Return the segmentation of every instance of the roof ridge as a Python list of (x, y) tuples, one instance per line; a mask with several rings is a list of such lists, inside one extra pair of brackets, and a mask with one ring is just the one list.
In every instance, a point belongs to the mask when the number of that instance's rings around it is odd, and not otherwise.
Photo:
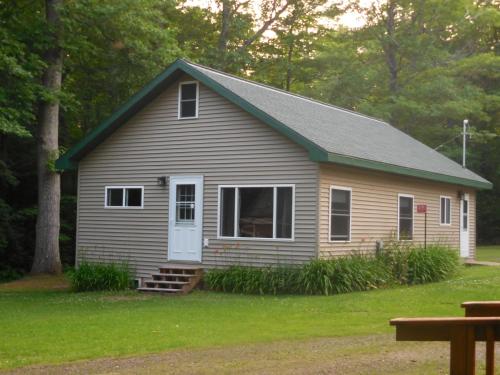
[(230, 73), (225, 72), (200, 64), (192, 62), (186, 59), (179, 59), (188, 64), (205, 69), (209, 70), (217, 74), (223, 75), (258, 86), (284, 94), (317, 104), (362, 117), (372, 120), (376, 121), (385, 125), (393, 126), (386, 121), (351, 110), (344, 108), (328, 103), (299, 94), (280, 89), (270, 85), (260, 82), (245, 78), (240, 77)]

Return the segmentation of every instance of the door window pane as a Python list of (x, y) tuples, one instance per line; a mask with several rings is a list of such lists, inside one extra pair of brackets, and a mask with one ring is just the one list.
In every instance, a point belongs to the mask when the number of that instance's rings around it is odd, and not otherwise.
[(467, 230), (468, 226), (468, 200), (465, 200), (464, 198), (463, 203), (463, 224), (463, 229), (466, 230)]
[(408, 197), (401, 196), (399, 199), (399, 240), (411, 240), (413, 237), (413, 197)]
[(330, 231), (331, 229), (330, 237), (332, 241), (350, 241), (351, 202), (351, 190), (335, 189), (331, 189), (331, 214)]
[(278, 187), (277, 189), (276, 222), (276, 238), (292, 238), (292, 227), (293, 205), (293, 191), (292, 187)]
[(176, 222), (181, 223), (190, 223), (194, 222), (195, 216), (195, 184), (183, 184), (176, 186)]
[(269, 187), (257, 187), (255, 188), (239, 188), (239, 207), (238, 236), (243, 237), (273, 238), (273, 188)]
[(222, 188), (221, 190), (220, 225), (220, 235), (223, 236), (233, 237), (235, 235), (234, 231), (235, 193), (235, 188)]
[(107, 206), (119, 206), (119, 207), (123, 206), (123, 189), (121, 188), (108, 188), (107, 191)]

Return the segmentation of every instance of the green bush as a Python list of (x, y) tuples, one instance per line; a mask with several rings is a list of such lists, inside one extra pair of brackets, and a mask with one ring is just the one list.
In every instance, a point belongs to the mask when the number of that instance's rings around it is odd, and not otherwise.
[(367, 255), (356, 254), (348, 257), (341, 257), (328, 260), (315, 260), (305, 265), (301, 271), (299, 284), (304, 294), (323, 294), (327, 295), (374, 289), (389, 284), (392, 279), (388, 267), (382, 262), (378, 261), (375, 257)]
[(419, 284), (440, 281), (447, 279), (454, 275), (458, 271), (459, 263), (459, 257), (457, 251), (445, 246), (433, 245), (424, 248), (420, 246), (411, 246), (398, 243), (391, 243), (378, 257), (389, 269), (395, 281), (400, 284)]
[(104, 290), (115, 291), (128, 289), (130, 287), (132, 279), (130, 269), (126, 263), (111, 263), (101, 264), (85, 262), (82, 262), (77, 269), (69, 273), (72, 289), (77, 292), (90, 291), (100, 291)]
[(256, 268), (237, 266), (233, 266), (227, 269), (218, 269), (212, 270), (206, 273), (203, 280), (208, 289), (218, 291), (249, 294), (274, 294), (295, 293), (296, 289), (299, 272), (298, 268), (291, 267), (263, 268)]
[(24, 275), (20, 272), (11, 267), (7, 266), (3, 266), (1, 267), (0, 268), (0, 282), (7, 282), (19, 279)]
[(408, 271), (407, 284), (418, 284), (441, 281), (449, 278), (455, 274), (458, 270), (459, 262), (458, 252), (445, 247), (435, 246), (430, 246), (425, 249), (423, 248), (412, 248), (408, 254)]
[(452, 276), (458, 269), (459, 262), (458, 253), (446, 247), (438, 246), (431, 246), (426, 249), (419, 247), (414, 247), (400, 243), (390, 244), (382, 253), (376, 255), (356, 254), (345, 257), (340, 257), (327, 260), (323, 259), (315, 260), (300, 267), (257, 268), (238, 266), (234, 266), (227, 269), (209, 270), (204, 277), (204, 282), (209, 290), (249, 294), (322, 294), (326, 295), (368, 290), (390, 286), (396, 284), (419, 284), (444, 280)]

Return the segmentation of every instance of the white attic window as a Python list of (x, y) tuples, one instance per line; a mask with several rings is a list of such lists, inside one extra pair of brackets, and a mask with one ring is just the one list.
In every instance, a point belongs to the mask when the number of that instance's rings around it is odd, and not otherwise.
[(194, 81), (187, 81), (179, 84), (178, 114), (178, 119), (192, 119), (198, 117), (199, 91), (199, 87), (198, 82)]

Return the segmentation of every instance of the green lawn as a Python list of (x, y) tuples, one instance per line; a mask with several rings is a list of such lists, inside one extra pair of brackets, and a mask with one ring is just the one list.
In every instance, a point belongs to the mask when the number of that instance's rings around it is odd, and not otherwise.
[(477, 260), (484, 261), (499, 262), (500, 264), (500, 245), (495, 245), (497, 246), (484, 246), (478, 247), (476, 257)]
[(122, 356), (165, 351), (176, 348), (197, 348), (331, 336), (362, 335), (393, 332), (388, 323), (389, 318), (406, 316), (463, 315), (458, 305), (465, 300), (483, 300), (500, 299), (500, 267), (471, 267), (463, 270), (461, 275), (448, 282), (418, 286), (332, 296), (248, 296), (201, 292), (196, 292), (184, 297), (142, 296), (134, 292), (116, 293), (72, 293), (65, 291), (31, 291), (0, 288), (0, 368), (9, 368), (42, 363), (55, 363), (110, 356)]

